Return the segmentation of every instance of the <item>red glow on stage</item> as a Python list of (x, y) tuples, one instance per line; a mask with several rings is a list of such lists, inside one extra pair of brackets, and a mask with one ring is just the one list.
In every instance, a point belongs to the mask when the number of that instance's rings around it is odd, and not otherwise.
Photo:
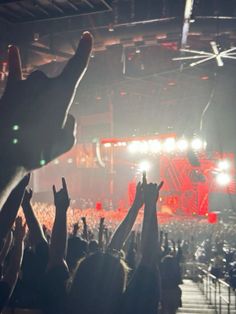
[(212, 212), (210, 213), (208, 213), (208, 222), (212, 224), (213, 224), (217, 223), (218, 219), (218, 217), (216, 213)]
[(97, 202), (96, 205), (96, 207), (95, 207), (97, 211), (101, 211), (102, 209), (102, 203), (101, 202)]
[(108, 143), (112, 144), (116, 144), (121, 142), (130, 143), (128, 142), (139, 141), (157, 140), (159, 140), (169, 138), (176, 138), (176, 134), (174, 133), (170, 133), (166, 134), (162, 134), (150, 136), (129, 137), (119, 138), (104, 138), (100, 140), (100, 143), (103, 144), (108, 144)]

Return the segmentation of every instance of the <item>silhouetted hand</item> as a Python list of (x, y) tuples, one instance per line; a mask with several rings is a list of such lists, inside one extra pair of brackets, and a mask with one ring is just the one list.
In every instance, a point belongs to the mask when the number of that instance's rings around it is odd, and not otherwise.
[(33, 193), (32, 189), (25, 189), (24, 198), (23, 196), (22, 205), (23, 208), (28, 206), (29, 205), (32, 198)]
[(23, 241), (25, 237), (26, 233), (26, 223), (23, 223), (22, 217), (18, 216), (16, 219), (15, 223), (15, 227), (14, 236), (16, 242), (17, 240), (17, 243), (19, 243)]
[(72, 234), (74, 237), (78, 235), (77, 234), (79, 230), (79, 223), (74, 223), (73, 226), (73, 230)]
[(9, 48), (9, 74), (6, 88), (3, 96), (0, 102), (0, 114), (1, 118), (0, 129), (0, 145), (3, 153), (7, 156), (8, 164), (12, 165), (16, 168), (21, 167), (28, 171), (38, 168), (70, 149), (74, 143), (75, 120), (73, 116), (68, 113), (74, 97), (76, 89), (86, 70), (88, 63), (92, 47), (92, 37), (87, 31), (82, 37), (75, 55), (71, 58), (60, 75), (54, 78), (48, 78), (43, 72), (39, 71), (33, 72), (26, 80), (22, 80), (22, 74), (21, 63), (19, 53), (17, 48), (13, 46)]
[(158, 199), (159, 198), (159, 194), (160, 190), (162, 187), (164, 183), (163, 180), (159, 185), (151, 183), (144, 186), (144, 201), (146, 206), (151, 206), (155, 207)]
[(56, 207), (56, 209), (68, 211), (67, 210), (70, 204), (70, 199), (68, 193), (66, 182), (65, 178), (62, 178), (62, 188), (58, 191), (56, 191), (55, 185), (53, 185), (54, 203)]
[(138, 208), (141, 208), (143, 206), (144, 202), (143, 186), (141, 183), (142, 182), (138, 182), (137, 186), (136, 187), (136, 191), (135, 198), (133, 203), (133, 207), (134, 206)]
[(28, 174), (21, 180), (11, 193), (8, 198), (6, 202), (3, 207), (4, 208), (10, 209), (11, 207), (16, 206), (17, 208), (17, 210), (20, 205), (25, 192), (25, 188), (26, 188), (29, 182), (30, 178), (30, 174)]
[(86, 225), (86, 217), (81, 217), (81, 219), (84, 225)]

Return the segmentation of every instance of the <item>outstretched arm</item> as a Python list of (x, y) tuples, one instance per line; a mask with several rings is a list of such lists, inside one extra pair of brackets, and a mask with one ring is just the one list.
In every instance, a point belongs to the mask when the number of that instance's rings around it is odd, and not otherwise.
[(26, 227), (25, 223), (23, 226), (22, 218), (18, 217), (16, 220), (15, 226), (14, 239), (14, 244), (10, 261), (10, 264), (0, 283), (1, 287), (5, 285), (4, 294), (4, 295), (0, 297), (0, 311), (1, 313), (4, 306), (5, 306), (11, 295), (13, 291), (17, 281), (21, 266), (22, 259), (23, 255), (24, 245), (24, 239), (26, 231)]
[(159, 185), (155, 184), (148, 184), (144, 186), (144, 195), (145, 203), (144, 216), (142, 232), (141, 241), (141, 251), (142, 257), (141, 262), (149, 267), (158, 261), (159, 249), (158, 228), (156, 210), (156, 204), (159, 196), (159, 192), (163, 184), (162, 181)]
[(26, 187), (29, 183), (30, 175), (26, 175), (20, 182), (11, 193), (3, 206), (2, 210), (0, 212), (0, 243), (3, 243), (2, 242), (12, 227), (17, 215)]
[(83, 224), (83, 229), (82, 234), (83, 240), (84, 238), (87, 242), (88, 240), (88, 228), (87, 224), (86, 217), (82, 217), (81, 219)]
[(75, 54), (69, 61), (60, 75), (54, 78), (48, 78), (43, 72), (39, 71), (34, 72), (24, 80), (22, 78), (22, 72), (20, 56), (17, 48), (12, 45), (9, 49), (8, 58), (9, 74), (6, 88), (0, 102), (0, 145), (1, 149), (0, 154), (0, 163), (1, 167), (0, 180), (0, 208), (1, 208), (12, 190), (17, 184), (28, 172), (41, 167), (52, 160), (70, 149), (74, 143), (75, 120), (73, 116), (68, 113), (74, 98), (76, 89), (82, 78), (87, 68), (92, 47), (92, 35), (86, 31), (82, 36), (77, 50)]
[(25, 193), (22, 202), (22, 206), (26, 220), (30, 233), (33, 244), (36, 245), (43, 242), (47, 242), (46, 238), (43, 231), (42, 227), (37, 218), (34, 212), (30, 201), (32, 197), (33, 193), (32, 189), (27, 190), (26, 188)]
[(139, 210), (143, 205), (143, 188), (141, 183), (139, 182), (136, 188), (136, 194), (134, 202), (129, 211), (127, 215), (118, 227), (113, 235), (109, 245), (108, 248), (112, 250), (120, 250), (124, 244), (128, 237), (131, 231), (137, 217)]
[(55, 219), (52, 232), (50, 249), (49, 252), (49, 268), (53, 267), (53, 266), (62, 264), (65, 260), (67, 249), (67, 210), (70, 204), (66, 182), (64, 178), (62, 178), (62, 188), (57, 192), (55, 186), (53, 186), (54, 202), (56, 208), (56, 212)]
[(10, 249), (12, 243), (13, 237), (12, 231), (10, 230), (6, 238), (5, 239), (4, 244), (1, 250), (0, 255), (0, 267), (2, 266), (7, 255)]
[(103, 249), (104, 245), (103, 241), (104, 227), (105, 227), (104, 222), (105, 218), (103, 217), (99, 219), (101, 220), (100, 221), (98, 235), (98, 244), (100, 249)]

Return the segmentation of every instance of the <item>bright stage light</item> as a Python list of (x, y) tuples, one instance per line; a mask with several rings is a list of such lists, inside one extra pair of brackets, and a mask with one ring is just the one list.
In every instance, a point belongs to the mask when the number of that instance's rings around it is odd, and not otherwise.
[(196, 151), (197, 151), (201, 150), (204, 146), (204, 144), (202, 140), (198, 138), (196, 138), (192, 140), (191, 145), (192, 149)]
[(162, 148), (162, 145), (160, 141), (156, 140), (152, 140), (148, 142), (149, 146), (149, 151), (152, 153), (157, 153), (161, 152)]
[(147, 172), (151, 169), (151, 165), (149, 161), (145, 160), (143, 161), (141, 161), (138, 167), (138, 170), (141, 172)]
[(148, 142), (144, 141), (133, 141), (135, 142), (131, 142), (128, 147), (129, 152), (133, 153), (137, 153), (146, 154), (149, 152), (149, 147)]
[(164, 143), (164, 148), (166, 152), (171, 152), (175, 150), (176, 143), (174, 138), (167, 138)]
[(148, 143), (144, 141), (142, 142), (140, 142), (139, 151), (139, 152), (144, 154), (148, 153), (149, 150)]
[(132, 142), (128, 145), (128, 149), (130, 153), (137, 153), (139, 149), (139, 142), (138, 141), (134, 141)]
[(112, 146), (111, 143), (105, 143), (104, 146), (106, 148), (110, 148)]
[(218, 175), (217, 173), (216, 179), (217, 183), (222, 186), (225, 186), (229, 185), (230, 181), (231, 183), (231, 178), (229, 174), (225, 173), (219, 173)]
[(218, 169), (222, 171), (228, 170), (230, 167), (230, 162), (227, 160), (222, 160), (220, 161), (219, 161), (218, 165)]
[(177, 147), (181, 152), (182, 150), (182, 152), (187, 150), (188, 148), (188, 144), (187, 140), (183, 139), (180, 139), (177, 143)]

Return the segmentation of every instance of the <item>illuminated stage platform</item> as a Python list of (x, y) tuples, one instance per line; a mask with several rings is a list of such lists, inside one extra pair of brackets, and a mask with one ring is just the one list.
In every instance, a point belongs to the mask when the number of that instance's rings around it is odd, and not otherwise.
[(210, 221), (216, 219), (214, 212), (221, 209), (216, 207), (211, 208), (209, 203), (210, 195), (215, 194), (236, 196), (234, 153), (228, 152), (208, 152), (206, 142), (195, 135), (192, 139), (182, 138), (177, 138), (175, 134), (164, 134), (160, 135), (137, 137), (101, 139), (94, 143), (80, 143), (70, 152), (66, 154), (36, 174), (34, 180), (34, 189), (38, 192), (43, 192), (38, 187), (43, 187), (45, 192), (51, 189), (50, 182), (59, 182), (58, 169), (60, 165), (60, 175), (67, 178), (69, 189), (73, 199), (77, 202), (79, 198), (90, 199), (93, 204), (100, 202), (104, 208), (128, 208), (134, 199), (136, 183), (140, 180), (142, 171), (147, 171), (148, 180), (153, 182), (164, 181), (164, 185), (161, 192), (159, 202), (160, 215), (159, 220), (167, 219), (178, 219), (199, 217)]

